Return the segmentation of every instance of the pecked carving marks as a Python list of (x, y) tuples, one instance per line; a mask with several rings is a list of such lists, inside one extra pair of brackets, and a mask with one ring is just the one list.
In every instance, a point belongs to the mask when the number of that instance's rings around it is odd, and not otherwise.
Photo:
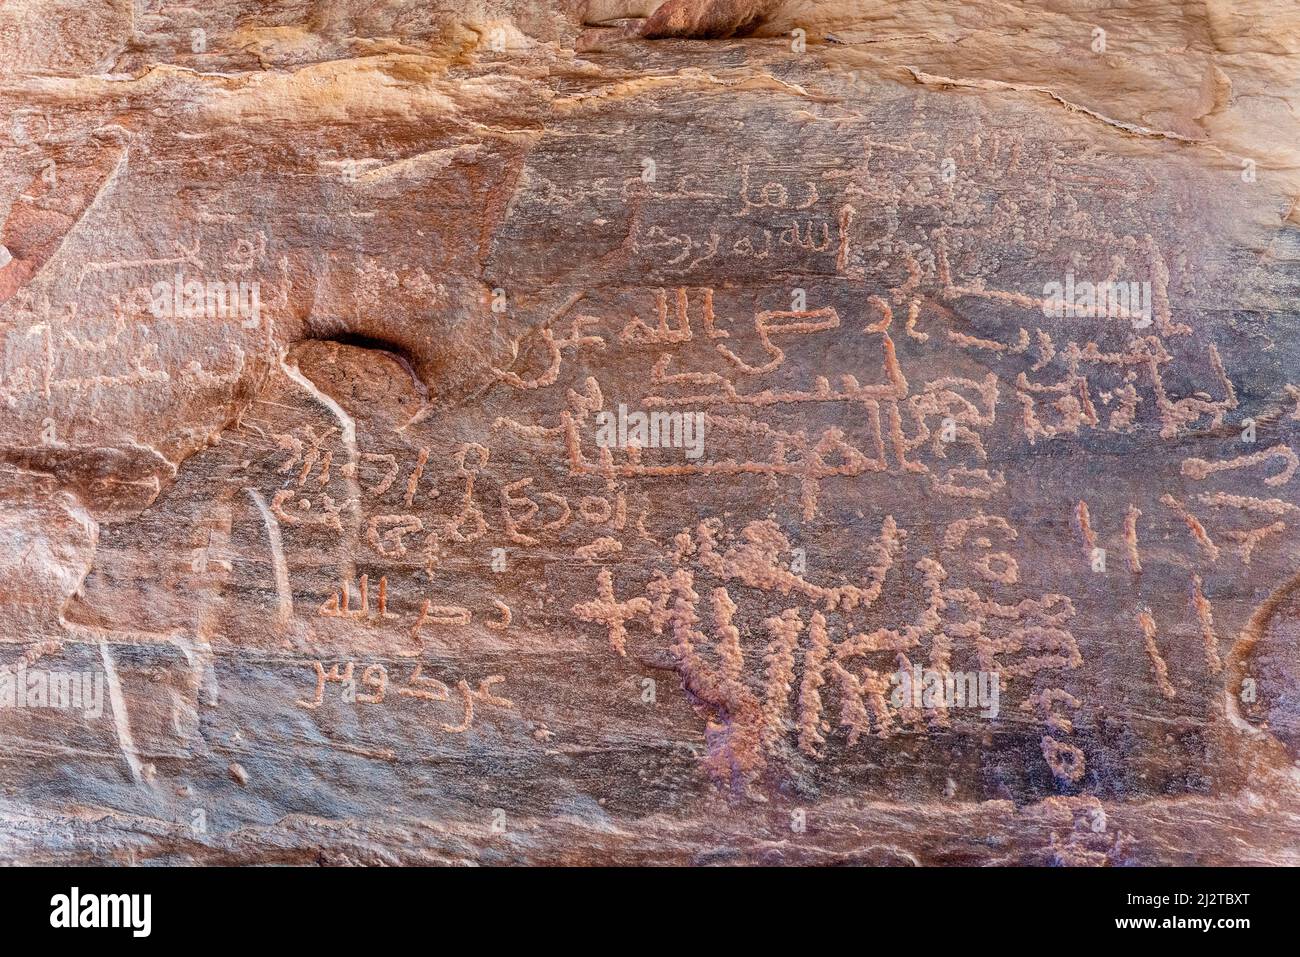
[[(402, 12), (400, 3), (374, 21), (401, 46), (352, 61), (341, 37), (245, 24), (200, 55), (185, 53), (193, 11), (173, 11), (105, 78), (58, 85), (63, 123), (85, 127), (84, 89), (129, 106), (132, 163), (95, 202), (96, 231), (76, 226), (3, 308), (6, 475), (47, 497), (65, 480), (100, 523), (96, 547), (55, 511), (18, 510), (9, 535), (32, 538), (5, 560), (9, 665), (111, 666), (120, 692), (104, 723), (0, 710), (6, 740), (26, 749), (1, 782), (32, 803), (48, 848), (87, 840), (62, 831), (70, 765), (84, 806), (137, 810), (146, 788), (158, 819), (95, 837), (89, 855), (159, 850), (198, 806), (221, 809), (184, 852), (205, 859), (673, 860), (1114, 863), (1294, 858), (1294, 822), (1251, 799), (1292, 761), (1291, 598), (1269, 598), (1295, 574), (1296, 322), (1276, 293), (1285, 239), (1259, 233), (1277, 193), (1266, 161), (1256, 186), (1180, 142), (1121, 132), (1035, 96), (872, 79), (846, 30), (798, 37), (780, 9), (754, 28), (770, 42), (644, 42), (628, 24), (571, 35)], [(763, 4), (591, 4), (688, 32), (748, 32)], [(155, 281), (261, 284), (258, 326), (245, 299), (207, 316), (150, 308)], [(18, 147), (9, 188), (28, 191), (46, 146)], [(148, 66), (161, 45), (193, 71)], [(45, 523), (75, 546), (62, 554), (36, 534)], [(31, 843), (0, 820), (5, 849)], [(292, 149), (264, 150), (268, 126)]]

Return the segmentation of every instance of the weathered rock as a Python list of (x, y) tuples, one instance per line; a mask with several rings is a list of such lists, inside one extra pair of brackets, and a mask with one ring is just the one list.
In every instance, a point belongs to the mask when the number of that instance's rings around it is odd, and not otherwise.
[[(701, 3), (211, 3), (199, 9), (26, 1), (0, 8), (0, 97), (6, 116), (0, 304), (0, 857), (9, 862), (1050, 863), (1296, 863), (1300, 722), (1295, 591), (1300, 581), (1298, 242), (1300, 18), (1283, 4), (1030, 5)], [(901, 679), (966, 675), (978, 703), (911, 696)], [(78, 707), (49, 707), (61, 684), (88, 694)], [(1084, 297), (1100, 283), (1123, 283), (1124, 300)], [(635, 435), (642, 413), (666, 435)]]

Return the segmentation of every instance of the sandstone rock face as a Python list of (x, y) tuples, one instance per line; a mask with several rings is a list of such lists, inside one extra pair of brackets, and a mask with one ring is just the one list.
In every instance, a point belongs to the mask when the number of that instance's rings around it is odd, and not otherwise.
[(1300, 863), (1300, 789), (1300, 312), (1300, 16), (1285, 3), (972, 3), (534, 2), (90, 3), (26, 0), (0, 6), (0, 244), (0, 860), (19, 863)]

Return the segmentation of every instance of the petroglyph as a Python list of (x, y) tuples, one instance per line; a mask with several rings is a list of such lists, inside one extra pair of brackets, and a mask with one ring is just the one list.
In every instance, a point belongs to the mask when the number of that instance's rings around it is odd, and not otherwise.
[[(1241, 103), (1273, 102), (1277, 76), (1196, 117), (1154, 94), (1128, 111), (1068, 108), (1050, 85), (956, 79), (972, 45), (916, 36), (864, 59), (858, 14), (802, 11), (767, 4), (747, 22), (688, 16), (672, 3), (641, 32), (621, 14), (585, 24), (553, 5), (488, 4), (513, 44), (494, 50), (489, 27), (449, 7), (415, 13), (405, 1), (368, 11), (362, 57), (350, 15), (309, 28), (240, 15), (239, 44), (217, 34), (197, 69), (168, 13), (87, 66), (84, 48), (10, 77), (0, 252), (0, 531), (0, 670), (29, 660), (110, 671), (108, 721), (100, 727), (0, 709), (0, 738), (14, 743), (0, 783), (36, 833), (3, 844), (12, 859), (126, 860), (125, 847), (198, 860), (316, 861), (284, 821), (351, 821), (362, 859), (680, 861), (724, 845), (744, 859), (832, 858), (866, 818), (894, 861), (1102, 863), (1295, 861), (1295, 611), (1300, 327), (1285, 291), (1295, 248), (1292, 136), (1257, 139), (1258, 181), (1239, 176)], [(182, 850), (161, 837), (193, 804), (223, 811)], [(793, 839), (783, 819), (797, 805), (827, 824)], [(482, 840), (498, 807), (523, 833)], [(1153, 48), (1187, 48), (1151, 25)], [(58, 8), (60, 32), (89, 15)]]

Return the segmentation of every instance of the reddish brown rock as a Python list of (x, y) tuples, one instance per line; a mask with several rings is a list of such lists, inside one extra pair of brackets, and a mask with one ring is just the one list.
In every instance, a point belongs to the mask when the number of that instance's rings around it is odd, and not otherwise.
[[(1300, 23), (1279, 4), (1116, 6), (1089, 16), (1055, 2), (1012, 13), (979, 4), (666, 3), (272, 4), (118, 10), (33, 1), (0, 6), (0, 99), (6, 110), (0, 269), (0, 855), (6, 862), (1153, 864), (1296, 863), (1298, 443), (1296, 82)], [(966, 682), (975, 703), (925, 696), (926, 673)]]

